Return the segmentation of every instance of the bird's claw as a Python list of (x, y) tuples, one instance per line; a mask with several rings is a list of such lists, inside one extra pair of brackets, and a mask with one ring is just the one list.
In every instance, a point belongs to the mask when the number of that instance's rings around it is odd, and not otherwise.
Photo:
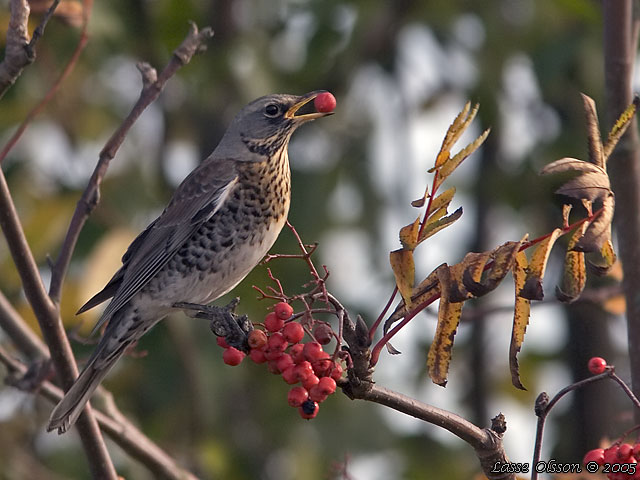
[(180, 302), (174, 303), (173, 307), (191, 311), (190, 316), (209, 320), (211, 329), (214, 334), (220, 337), (224, 337), (227, 344), (245, 352), (249, 351), (247, 339), (250, 332), (254, 328), (246, 315), (239, 315), (235, 313), (236, 308), (240, 299), (236, 297), (225, 306), (221, 307), (210, 305), (203, 305), (185, 302)]

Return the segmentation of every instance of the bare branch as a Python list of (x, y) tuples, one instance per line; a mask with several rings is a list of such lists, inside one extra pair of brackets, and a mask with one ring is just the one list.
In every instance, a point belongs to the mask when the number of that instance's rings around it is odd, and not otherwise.
[(49, 352), (47, 348), (36, 334), (26, 324), (2, 292), (0, 292), (0, 327), (8, 336), (21, 352), (27, 356), (31, 360), (38, 358), (49, 358)]
[[(125, 451), (148, 468), (156, 478), (165, 478), (169, 480), (197, 480), (195, 476), (189, 472), (180, 468), (171, 457), (141, 432), (124, 417), (117, 408), (110, 393), (106, 392), (104, 396), (105, 409), (108, 415), (94, 409), (95, 417), (99, 425), (108, 436)], [(27, 366), (12, 357), (0, 347), (0, 360), (15, 377), (22, 377), (27, 371)], [(62, 398), (63, 392), (49, 381), (41, 383), (38, 393), (48, 400), (55, 404)]]
[[(25, 294), (39, 323), (42, 333), (51, 353), (51, 357), (61, 383), (65, 388), (69, 388), (78, 374), (77, 366), (56, 305), (50, 299), (43, 284), (38, 268), (27, 241), (3, 172), (0, 169), (0, 226), (5, 236), (14, 262), (20, 275)], [(107, 479), (116, 479), (116, 473), (90, 407), (88, 407), (80, 418), (78, 424), (78, 430), (94, 476)]]
[(195, 24), (191, 24), (191, 30), (183, 42), (174, 52), (171, 60), (155, 80), (156, 72), (146, 64), (139, 65), (143, 78), (143, 87), (139, 98), (129, 114), (108, 141), (101, 152), (96, 166), (87, 186), (78, 203), (72, 218), (61, 250), (53, 269), (49, 295), (56, 303), (60, 301), (63, 282), (65, 276), (80, 233), (88, 217), (96, 206), (99, 200), (100, 185), (110, 163), (132, 126), (148, 105), (157, 99), (169, 78), (175, 74), (178, 69), (189, 62), (194, 54), (204, 49), (204, 42), (213, 36), (212, 28), (206, 27), (199, 32)]
[[(0, 152), (0, 163), (2, 163), (6, 157), (21, 137), (28, 126), (33, 120), (53, 98), (60, 88), (64, 81), (70, 74), (73, 70), (78, 60), (88, 41), (88, 21), (90, 14), (92, 4), (92, 0), (85, 0), (83, 8), (83, 24), (80, 38), (76, 47), (70, 59), (65, 67), (59, 77), (39, 103), (30, 111), (10, 138)], [(42, 34), (47, 21), (53, 14), (55, 8), (60, 0), (56, 0), (51, 6), (47, 12), (42, 22), (35, 30), (30, 45), (34, 45), (37, 40)]]
[(487, 428), (483, 429), (454, 413), (419, 401), (399, 393), (374, 384), (365, 392), (356, 398), (380, 404), (445, 429), (449, 431), (473, 447), (480, 461), (483, 472), (489, 480), (515, 480), (515, 473), (507, 476), (503, 473), (492, 472), (493, 466), (497, 463), (503, 464), (507, 463), (508, 459), (504, 450), (502, 439), (502, 433)]
[(7, 32), (6, 51), (4, 60), (0, 64), (0, 99), (22, 74), (23, 69), (35, 61), (35, 45), (44, 32), (44, 28), (61, 0), (55, 0), (34, 32), (33, 37), (29, 41), (28, 22), (30, 10), (27, 0), (10, 0), (10, 14), (9, 27)]

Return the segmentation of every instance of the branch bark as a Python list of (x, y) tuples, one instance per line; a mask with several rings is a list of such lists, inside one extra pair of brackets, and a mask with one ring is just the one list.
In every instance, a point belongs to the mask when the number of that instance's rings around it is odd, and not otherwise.
[[(609, 160), (609, 171), (616, 198), (615, 224), (617, 228), (620, 257), (624, 268), (623, 286), (626, 299), (628, 334), (628, 342), (632, 387), (636, 396), (640, 396), (640, 248), (640, 212), (637, 207), (640, 203), (640, 146), (637, 128), (637, 121), (635, 118)], [(633, 16), (633, 0), (605, 0), (603, 4), (604, 26), (604, 52), (605, 74), (606, 124), (610, 127), (616, 119), (633, 100), (632, 79), (637, 40), (638, 22)], [(640, 413), (636, 411), (636, 421), (640, 423)]]

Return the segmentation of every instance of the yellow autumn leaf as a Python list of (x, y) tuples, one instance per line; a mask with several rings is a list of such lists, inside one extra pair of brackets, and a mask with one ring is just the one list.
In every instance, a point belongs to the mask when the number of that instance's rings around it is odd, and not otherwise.
[(603, 150), (604, 161), (606, 162), (620, 139), (627, 129), (637, 110), (636, 102), (638, 101), (638, 96), (631, 105), (629, 105), (616, 121), (609, 134)]
[(410, 307), (411, 303), (411, 297), (413, 289), (415, 277), (415, 266), (413, 258), (413, 252), (410, 250), (401, 249), (390, 252), (390, 262), (396, 281), (399, 291), (407, 307)]
[(556, 296), (561, 302), (570, 303), (577, 299), (584, 289), (586, 282), (586, 265), (584, 253), (573, 250), (575, 246), (584, 233), (587, 227), (586, 223), (582, 223), (570, 237), (567, 247), (567, 251), (565, 255), (564, 267), (561, 285), (556, 288)]
[(456, 187), (451, 187), (442, 193), (436, 196), (432, 201), (430, 207), (431, 211), (434, 212), (442, 208), (447, 209), (454, 196), (456, 192)]
[(453, 213), (447, 216), (440, 218), (433, 222), (427, 224), (419, 236), (418, 243), (420, 243), (436, 233), (450, 225), (460, 218), (463, 212), (462, 207), (460, 207)]
[(520, 378), (517, 356), (521, 349), (529, 320), (530, 314), (530, 300), (519, 295), (524, 286), (527, 275), (528, 262), (524, 252), (521, 251), (516, 254), (513, 269), (513, 275), (515, 286), (515, 302), (512, 332), (510, 346), (509, 359), (512, 383), (515, 387), (524, 390), (526, 389), (522, 384)]
[(434, 190), (437, 190), (447, 177), (451, 175), (456, 168), (467, 158), (479, 148), (485, 140), (491, 129), (487, 129), (478, 137), (455, 155), (438, 170), (439, 174), (434, 186)]
[(450, 269), (447, 265), (443, 265), (436, 270), (441, 287), (441, 295), (439, 303), (437, 326), (433, 341), (429, 350), (427, 360), (428, 372), (433, 382), (441, 386), (446, 386), (454, 339), (460, 319), (463, 302), (451, 302), (451, 289), (457, 290), (457, 286), (455, 281), (452, 277)]
[(420, 226), (420, 216), (414, 222), (402, 228), (399, 233), (399, 238), (402, 245), (404, 249), (411, 250), (415, 249), (418, 243), (418, 234)]

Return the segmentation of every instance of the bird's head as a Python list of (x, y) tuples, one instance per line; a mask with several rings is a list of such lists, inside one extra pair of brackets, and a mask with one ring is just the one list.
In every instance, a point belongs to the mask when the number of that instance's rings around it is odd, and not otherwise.
[(333, 112), (317, 112), (312, 100), (326, 91), (318, 90), (302, 96), (283, 94), (275, 94), (261, 97), (248, 104), (237, 114), (214, 152), (215, 156), (242, 161), (264, 161), (283, 149), (286, 149), (292, 133), (301, 125), (311, 120), (329, 115)]

